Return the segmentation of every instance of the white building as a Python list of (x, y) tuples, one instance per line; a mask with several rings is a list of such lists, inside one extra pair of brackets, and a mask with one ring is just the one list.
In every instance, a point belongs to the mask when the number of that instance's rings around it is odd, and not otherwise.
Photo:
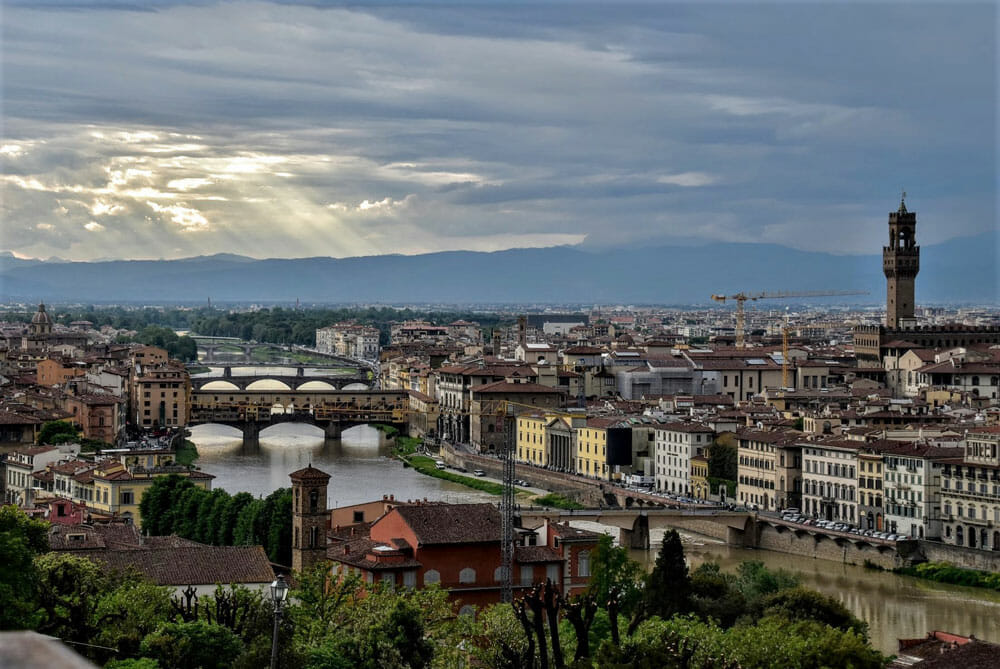
[(942, 448), (923, 444), (907, 443), (883, 451), (884, 526), (886, 531), (921, 539), (939, 539), (942, 535), (941, 512), (941, 484), (942, 460), (959, 455), (961, 451), (955, 448)]
[(857, 523), (857, 479), (858, 449), (864, 446), (863, 442), (834, 439), (812, 442), (799, 442), (802, 449), (803, 506), (802, 511), (810, 515), (824, 519), (838, 521), (853, 525)]
[(698, 455), (707, 455), (707, 448), (712, 442), (715, 433), (710, 427), (697, 423), (676, 422), (657, 427), (654, 434), (654, 472), (657, 490), (676, 494), (689, 495), (691, 490), (691, 458)]

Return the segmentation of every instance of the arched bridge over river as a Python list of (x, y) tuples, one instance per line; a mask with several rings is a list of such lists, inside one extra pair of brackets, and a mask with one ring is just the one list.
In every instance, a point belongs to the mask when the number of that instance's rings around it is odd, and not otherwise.
[(322, 428), (328, 439), (339, 438), (343, 430), (356, 425), (376, 423), (393, 425), (405, 433), (409, 414), (409, 395), (407, 391), (332, 390), (326, 391), (238, 390), (202, 389), (191, 392), (188, 426), (213, 423), (235, 427), (241, 431), (245, 442), (255, 442), (263, 429), (275, 424), (291, 422), (310, 424)]
[(858, 564), (867, 561), (888, 568), (901, 566), (922, 559), (917, 541), (895, 542), (787, 522), (779, 518), (744, 512), (699, 508), (672, 509), (648, 508), (605, 508), (577, 510), (525, 509), (520, 510), (521, 522), (527, 526), (539, 525), (545, 519), (551, 522), (574, 521), (590, 521), (618, 528), (621, 545), (646, 550), (650, 547), (650, 530), (672, 528), (686, 530), (721, 540), (732, 546), (773, 550), (805, 556)]
[[(206, 375), (191, 376), (192, 390), (200, 391), (208, 384), (221, 381), (231, 384), (239, 390), (247, 390), (249, 386), (259, 381), (275, 381), (285, 385), (288, 390), (295, 391), (308, 383), (313, 383), (312, 389), (321, 390), (341, 390), (352, 384), (362, 384), (367, 388), (371, 381), (366, 370), (356, 369), (346, 374), (333, 375), (325, 372), (344, 369), (344, 365), (276, 364), (255, 364), (251, 365), (233, 365), (222, 367), (223, 374), (210, 376)], [(254, 371), (250, 374), (233, 374), (233, 368), (249, 368)], [(294, 370), (294, 374), (284, 373), (288, 370)], [(324, 384), (326, 388), (316, 388)]]

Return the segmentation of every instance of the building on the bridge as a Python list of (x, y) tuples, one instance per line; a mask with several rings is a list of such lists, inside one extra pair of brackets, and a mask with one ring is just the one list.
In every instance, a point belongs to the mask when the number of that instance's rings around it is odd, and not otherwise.
[(745, 430), (737, 433), (737, 464), (738, 468), (737, 497), (741, 504), (770, 511), (788, 508), (799, 508), (802, 500), (802, 448), (795, 433), (784, 431)]
[(130, 418), (136, 426), (151, 428), (186, 425), (188, 421), (188, 408), (191, 389), (190, 376), (183, 364), (174, 361), (149, 364), (135, 363), (131, 386)]
[(713, 429), (704, 424), (692, 422), (673, 422), (656, 427), (654, 437), (654, 474), (657, 490), (682, 495), (691, 495), (691, 460), (694, 456), (707, 454), (707, 450), (714, 437)]
[[(432, 503), (395, 506), (373, 522), (332, 529), (326, 558), (334, 563), (333, 576), (359, 575), (364, 583), (385, 583), (397, 588), (422, 587), (433, 584), (445, 589), (461, 613), (472, 613), (475, 609), (501, 601), (503, 580), (500, 513), (493, 504), (446, 504)], [(548, 578), (568, 597), (582, 592), (589, 582), (591, 554), (600, 535), (564, 525), (546, 523), (534, 530), (516, 528), (512, 578), (516, 594)]]
[(987, 550), (1000, 550), (1000, 426), (975, 428), (966, 437), (962, 456), (942, 461), (941, 481), (942, 539), (945, 543)]

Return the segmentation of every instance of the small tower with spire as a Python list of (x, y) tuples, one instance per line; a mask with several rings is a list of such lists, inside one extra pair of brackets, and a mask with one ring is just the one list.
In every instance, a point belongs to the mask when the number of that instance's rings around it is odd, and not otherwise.
[(919, 248), (915, 240), (916, 214), (907, 210), (903, 191), (898, 211), (889, 213), (889, 245), (883, 248), (883, 268), (887, 281), (886, 328), (891, 329), (900, 329), (912, 326), (914, 322), (915, 306), (915, 278), (919, 270)]

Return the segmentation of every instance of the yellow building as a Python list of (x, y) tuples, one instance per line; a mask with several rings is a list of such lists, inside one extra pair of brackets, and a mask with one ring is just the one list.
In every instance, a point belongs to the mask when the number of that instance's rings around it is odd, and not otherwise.
[(607, 448), (608, 440), (608, 429), (617, 426), (622, 422), (622, 418), (601, 418), (595, 417), (586, 419), (586, 424), (576, 429), (577, 438), (576, 463), (576, 474), (607, 480), (610, 479)]
[(191, 470), (181, 466), (158, 466), (149, 468), (135, 467), (130, 470), (120, 460), (109, 463), (103, 463), (91, 473), (93, 481), (93, 500), (89, 505), (96, 511), (118, 516), (130, 520), (141, 528), (141, 518), (139, 508), (143, 495), (150, 488), (157, 477), (176, 474), (191, 480), (195, 486), (210, 490), (213, 476), (197, 470)]
[(548, 455), (546, 447), (546, 427), (551, 419), (543, 414), (524, 414), (517, 417), (517, 460), (541, 467), (548, 466)]
[(692, 496), (697, 499), (708, 499), (710, 491), (708, 479), (708, 473), (709, 469), (707, 456), (702, 455), (696, 455), (691, 458), (691, 472), (690, 476)]

